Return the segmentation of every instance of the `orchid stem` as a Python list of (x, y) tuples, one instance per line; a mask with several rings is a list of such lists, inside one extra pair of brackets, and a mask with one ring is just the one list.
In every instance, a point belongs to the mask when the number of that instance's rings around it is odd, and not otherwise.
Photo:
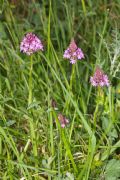
[(28, 103), (28, 107), (32, 102), (32, 78), (33, 64), (33, 57), (31, 55), (30, 62), (30, 66), (29, 79), (29, 92)]
[(75, 64), (72, 65), (72, 70), (70, 80), (70, 90), (72, 90), (73, 83), (75, 71)]
[(97, 99), (96, 106), (93, 117), (93, 121), (95, 129), (93, 130), (96, 130), (97, 120), (98, 114), (99, 106), (100, 92), (100, 87), (98, 87), (97, 95)]

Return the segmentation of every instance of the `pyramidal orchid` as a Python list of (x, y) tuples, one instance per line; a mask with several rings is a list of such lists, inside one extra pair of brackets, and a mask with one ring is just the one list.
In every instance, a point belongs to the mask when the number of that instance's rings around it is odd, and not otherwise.
[(35, 34), (31, 33), (27, 33), (24, 37), (20, 45), (20, 51), (27, 54), (28, 55), (30, 55), (40, 50), (44, 51), (43, 50), (43, 46), (41, 41)]
[(71, 64), (74, 64), (78, 61), (76, 60), (80, 60), (84, 58), (84, 55), (81, 49), (77, 47), (76, 43), (75, 43), (74, 39), (72, 39), (69, 46), (65, 51), (63, 56), (65, 59), (69, 59)]
[(109, 86), (110, 85), (108, 77), (103, 71), (104, 70), (100, 69), (100, 67), (97, 67), (93, 76), (91, 78), (90, 76), (90, 81), (93, 87), (94, 85), (95, 87), (98, 86), (102, 87), (105, 86)]
[(60, 123), (62, 128), (64, 128), (69, 122), (69, 120), (64, 116), (60, 113), (58, 115), (58, 119)]

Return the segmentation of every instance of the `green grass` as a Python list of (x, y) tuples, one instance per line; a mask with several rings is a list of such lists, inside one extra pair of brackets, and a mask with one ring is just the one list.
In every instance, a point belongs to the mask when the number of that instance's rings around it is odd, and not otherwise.
[[(120, 91), (120, 24), (119, 20), (120, 4), (119, 0), (112, 1), (104, 0), (87, 0), (41, 0), (40, 2), (33, 0), (30, 3), (24, 0), (11, 2), (5, 0), (1, 0), (0, 3), (0, 179), (7, 180), (15, 180), (23, 178), (30, 180), (35, 179), (46, 180), (71, 180), (86, 180), (95, 179), (116, 180), (120, 178), (119, 168), (120, 162)], [(24, 34), (28, 32), (33, 32), (40, 37), (44, 45), (44, 52), (35, 53), (32, 57), (20, 53), (19, 46)], [(73, 36), (77, 44), (84, 52), (86, 58), (82, 61), (78, 61), (76, 65), (71, 65), (68, 60), (63, 60), (63, 54)], [(96, 65), (100, 65), (110, 79), (111, 85), (102, 89), (98, 89), (91, 86), (90, 81), (90, 76), (94, 73)], [(63, 129), (60, 125), (58, 118), (59, 112), (66, 116), (70, 121), (69, 125)], [(55, 110), (51, 105), (51, 100), (55, 100), (57, 107)]]

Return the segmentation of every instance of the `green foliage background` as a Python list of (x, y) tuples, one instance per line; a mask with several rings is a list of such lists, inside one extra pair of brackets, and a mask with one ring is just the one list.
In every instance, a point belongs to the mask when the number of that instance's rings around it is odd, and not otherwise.
[[(111, 1), (105, 0), (48, 0), (34, 1), (16, 0), (10, 1), (4, 0), (0, 0), (0, 176), (2, 180), (13, 179), (38, 179), (42, 180), (47, 179), (52, 179), (56, 180), (60, 179), (75, 179), (82, 180), (93, 179), (118, 180), (120, 176), (119, 170), (120, 162), (120, 81), (120, 0)], [(19, 45), (23, 37), (28, 32), (32, 32), (42, 39), (44, 46), (44, 53), (38, 52), (33, 55), (32, 88), (32, 103), (28, 106), (29, 83), (30, 57), (20, 53)], [(74, 68), (68, 61), (63, 59), (63, 54), (73, 36), (77, 44), (83, 51), (86, 58), (82, 61), (78, 61)], [(108, 76), (111, 84), (109, 88), (98, 89), (91, 86), (90, 81), (90, 76), (93, 75), (96, 65), (100, 66)], [(69, 125), (63, 129), (61, 128), (57, 117), (59, 112), (65, 115), (70, 121)], [(50, 105), (53, 98), (56, 102), (57, 106), (55, 109)]]

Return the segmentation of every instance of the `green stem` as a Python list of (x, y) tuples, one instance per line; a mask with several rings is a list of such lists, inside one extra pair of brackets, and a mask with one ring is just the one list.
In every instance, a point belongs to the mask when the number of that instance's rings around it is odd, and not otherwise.
[(94, 126), (94, 130), (96, 130), (96, 123), (97, 117), (98, 113), (97, 115), (99, 107), (99, 105), (98, 101), (94, 112), (93, 120)]
[(72, 90), (73, 83), (75, 72), (75, 64), (72, 65), (72, 70), (70, 80), (70, 90)]
[(83, 11), (85, 16), (86, 16), (86, 10), (85, 1), (83, 0), (81, 0), (82, 4)]
[[(69, 90), (70, 94), (72, 94), (73, 84), (74, 79), (75, 80), (74, 76), (75, 78), (75, 64), (72, 65), (72, 70), (70, 79)], [(70, 102), (70, 97), (67, 97), (66, 103), (64, 109), (68, 109), (67, 110), (66, 112), (69, 113), (67, 111), (68, 111)]]
[(28, 103), (28, 107), (32, 102), (32, 78), (33, 64), (33, 59), (31, 55), (30, 61), (30, 65), (29, 78), (29, 92)]
[(51, 150), (52, 158), (54, 155), (54, 144), (53, 137), (54, 139), (53, 134), (53, 115), (51, 111), (50, 114), (50, 138)]
[(97, 101), (96, 106), (93, 117), (94, 128), (94, 132), (96, 130), (96, 126), (97, 122), (96, 123), (97, 120), (99, 107), (100, 93), (100, 87), (98, 87), (97, 96)]
[[(33, 118), (29, 118), (30, 127), (31, 139), (32, 144), (33, 148), (33, 153), (35, 157), (38, 155), (37, 150), (36, 137), (34, 123)], [(33, 97), (32, 94), (33, 84), (32, 80), (33, 66), (33, 57), (31, 56), (30, 60), (30, 64), (29, 79), (29, 90), (28, 103), (28, 107), (32, 102)], [(29, 109), (29, 112), (32, 117), (32, 109)], [(37, 169), (38, 167), (38, 165), (36, 161), (35, 166)], [(36, 172), (37, 174), (37, 171)]]

